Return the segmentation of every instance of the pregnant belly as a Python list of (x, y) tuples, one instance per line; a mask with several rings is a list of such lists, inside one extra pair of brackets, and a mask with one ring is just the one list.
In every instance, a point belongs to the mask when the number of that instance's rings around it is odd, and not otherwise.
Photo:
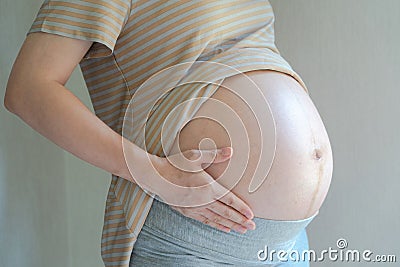
[[(289, 75), (279, 72), (267, 70), (257, 70), (245, 73), (257, 86), (268, 102), (270, 110), (275, 126), (260, 133), (258, 120), (266, 118), (266, 114), (253, 114), (259, 109), (250, 103), (246, 104), (244, 100), (231, 91), (248, 86), (248, 81), (244, 75), (237, 75), (226, 78), (212, 98), (229, 106), (238, 115), (234, 116), (220, 105), (215, 105), (215, 101), (208, 100), (199, 109), (194, 119), (185, 125), (180, 132), (172, 148), (171, 154), (190, 149), (208, 149), (216, 147), (233, 146), (233, 157), (227, 162), (212, 164), (205, 169), (208, 173), (246, 202), (252, 209), (256, 217), (279, 220), (295, 220), (307, 218), (317, 212), (325, 199), (331, 180), (333, 167), (332, 152), (328, 136), (320, 116), (311, 99), (297, 81)], [(261, 185), (254, 190), (248, 190), (257, 168), (266, 168), (268, 171)], [(241, 134), (239, 129), (235, 130), (239, 117), (247, 134)], [(223, 121), (216, 122), (209, 114), (218, 114), (219, 118), (226, 116)], [(262, 153), (275, 156), (266, 161), (260, 161)], [(275, 150), (272, 154), (271, 146), (264, 144), (275, 144)], [(226, 172), (228, 168), (232, 168), (230, 172)], [(247, 162), (244, 169), (243, 162)]]

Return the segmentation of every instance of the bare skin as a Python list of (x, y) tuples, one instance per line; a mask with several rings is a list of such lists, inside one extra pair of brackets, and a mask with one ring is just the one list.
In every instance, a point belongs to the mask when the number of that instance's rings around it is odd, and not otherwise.
[[(265, 182), (254, 193), (249, 193), (249, 185), (257, 164), (259, 154), (260, 138), (257, 140), (257, 123), (249, 108), (240, 98), (227, 88), (233, 89), (245, 85), (243, 76), (237, 75), (227, 78), (212, 97), (228, 105), (237, 113), (244, 123), (248, 136), (242, 136), (242, 140), (250, 139), (250, 154), (247, 168), (242, 178), (232, 191), (247, 203), (252, 209), (256, 217), (280, 220), (295, 220), (307, 218), (317, 212), (325, 199), (331, 180), (333, 168), (332, 152), (328, 136), (320, 116), (310, 97), (295, 79), (283, 73), (267, 70), (257, 70), (246, 73), (259, 87), (268, 101), (276, 124), (276, 152), (272, 166)], [(197, 149), (202, 139), (211, 138), (217, 147), (232, 146), (234, 151), (229, 168), (237, 168), (234, 173), (241, 173), (237, 163), (241, 157), (247, 157), (241, 151), (242, 141), (236, 144), (231, 143), (230, 136), (223, 127), (216, 122), (206, 118), (198, 118), (189, 122), (181, 131), (179, 137), (174, 144), (173, 153), (190, 149)], [(214, 163), (205, 170), (213, 177), (220, 177), (228, 165), (227, 161), (220, 163)], [(199, 110), (196, 115), (200, 116), (221, 111), (207, 101)], [(227, 188), (236, 177), (222, 177), (218, 181)], [(266, 142), (271, 142), (272, 135), (267, 132), (261, 137)], [(201, 148), (205, 149), (214, 147), (210, 142), (203, 142)], [(228, 119), (224, 122), (228, 124), (235, 118)]]
[[(113, 174), (133, 182), (137, 182), (149, 191), (164, 197), (167, 202), (178, 202), (189, 196), (167, 191), (158, 185), (161, 175), (151, 170), (160, 170), (163, 177), (177, 184), (182, 183), (189, 188), (199, 181), (208, 182), (214, 178), (204, 171), (195, 173), (182, 171), (169, 164), (165, 159), (149, 154), (136, 145), (123, 138), (109, 127), (97, 117), (76, 97), (68, 90), (65, 86), (72, 72), (91, 46), (92, 42), (39, 32), (29, 34), (23, 44), (15, 61), (8, 81), (4, 103), (5, 107), (11, 112), (15, 114), (35, 130), (62, 148), (89, 163)], [(251, 219), (254, 215), (248, 205), (234, 194), (230, 193), (219, 200), (200, 207), (190, 208), (182, 207), (178, 210), (186, 216), (199, 220), (221, 230), (226, 231), (233, 229), (243, 233), (247, 229), (254, 229), (254, 223)], [(228, 160), (231, 154), (224, 155), (221, 150), (204, 151), (195, 164), (200, 165), (204, 163), (221, 162)], [(219, 192), (225, 190), (220, 184), (214, 182), (214, 185), (188, 197), (195, 200), (204, 198), (215, 199)], [(134, 175), (130, 170), (123, 153), (123, 142), (125, 150), (132, 156), (128, 159), (132, 163)], [(188, 151), (186, 155), (196, 155), (196, 151)], [(149, 159), (153, 162), (154, 166), (151, 165)]]

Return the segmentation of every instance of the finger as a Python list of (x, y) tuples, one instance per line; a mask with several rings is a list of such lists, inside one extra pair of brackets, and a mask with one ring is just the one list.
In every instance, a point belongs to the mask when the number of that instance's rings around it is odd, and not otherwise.
[[(203, 212), (202, 210), (202, 215), (206, 217), (210, 220), (214, 222), (222, 225), (231, 229), (233, 229), (238, 232), (243, 234), (246, 233), (246, 232), (248, 228), (229, 219), (224, 217), (210, 209), (208, 206)], [(224, 204), (219, 204), (222, 205)]]
[(237, 197), (237, 196), (221, 185), (217, 183), (215, 183), (215, 185), (217, 189), (218, 190), (217, 195), (223, 195), (222, 197), (218, 199), (221, 202), (227, 205), (228, 206), (233, 208), (249, 219), (253, 219), (254, 215), (251, 209), (244, 201)]
[(197, 215), (192, 216), (192, 218), (199, 221), (204, 224), (208, 225), (212, 227), (222, 231), (228, 233), (230, 232), (230, 228), (227, 227), (223, 225), (213, 221), (210, 219), (200, 214), (195, 214)]
[(226, 232), (224, 233), (228, 233), (232, 230), (228, 227), (226, 227), (226, 226), (212, 220), (213, 219), (208, 218), (205, 216), (201, 214), (196, 215), (197, 219), (196, 220), (200, 221), (200, 222), (210, 226), (221, 231)]
[(224, 147), (224, 148), (213, 150), (201, 150), (201, 163), (218, 163), (223, 162), (231, 158), (232, 154), (232, 148), (230, 147)]
[(207, 207), (209, 209), (214, 213), (219, 215), (220, 216), (225, 219), (220, 223), (229, 226), (224, 223), (229, 221), (232, 225), (232, 222), (236, 228), (235, 227), (235, 231), (238, 226), (253, 230), (255, 229), (255, 223), (250, 219), (249, 219), (234, 209), (221, 202), (217, 201), (217, 202), (212, 204)]

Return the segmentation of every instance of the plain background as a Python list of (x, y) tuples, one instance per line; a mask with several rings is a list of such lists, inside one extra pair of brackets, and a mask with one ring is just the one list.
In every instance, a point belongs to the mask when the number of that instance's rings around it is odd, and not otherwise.
[[(346, 238), (349, 249), (370, 249), (376, 254), (396, 254), (400, 262), (400, 247), (397, 242), (400, 235), (400, 210), (398, 206), (400, 187), (400, 138), (400, 92), (398, 82), (400, 71), (400, 1), (396, 0), (284, 0), (270, 0), (275, 12), (276, 43), (282, 55), (302, 77), (310, 91), (310, 95), (321, 114), (330, 137), (334, 156), (334, 173), (330, 191), (318, 217), (308, 227), (311, 248), (317, 251), (331, 248), (336, 249), (337, 238)], [(0, 114), (0, 266), (64, 267), (81, 266), (102, 266), (100, 254), (100, 242), (106, 193), (111, 178), (109, 174), (86, 163), (65, 152), (32, 130), (19, 119), (1, 107)], [(27, 32), (43, 0), (0, 0), (0, 93), (2, 102), (9, 73)], [(89, 96), (78, 67), (66, 86), (91, 108)], [(325, 261), (311, 266), (365, 266), (367, 263), (349, 263)], [(396, 266), (389, 263), (376, 266)]]

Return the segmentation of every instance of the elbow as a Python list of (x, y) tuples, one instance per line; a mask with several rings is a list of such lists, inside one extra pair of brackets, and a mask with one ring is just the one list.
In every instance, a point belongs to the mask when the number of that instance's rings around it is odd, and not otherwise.
[(3, 104), (6, 110), (7, 110), (10, 112), (15, 114), (17, 111), (18, 102), (16, 94), (15, 89), (10, 83), (8, 83), (4, 97), (4, 101)]
[(23, 107), (24, 96), (26, 95), (25, 89), (25, 85), (29, 84), (30, 88), (34, 84), (32, 79), (27, 79), (25, 74), (24, 74), (16, 68), (14, 64), (10, 74), (7, 81), (3, 104), (6, 110), (17, 115)]
[(26, 79), (22, 74), (18, 72), (13, 69), (11, 72), (7, 82), (4, 98), (3, 104), (6, 110), (17, 115), (23, 111), (22, 109), (25, 109), (24, 105), (28, 102), (26, 102), (27, 93), (25, 88), (28, 83), (29, 87), (33, 87), (37, 81), (30, 79)]
[[(20, 79), (15, 79), (9, 78), (4, 96), (3, 104), (5, 108), (5, 109), (14, 114), (19, 116), (20, 113), (23, 112), (24, 106), (26, 103), (26, 93), (24, 89), (23, 88), (22, 84), (28, 84), (24, 81)], [(33, 82), (30, 82), (31, 86), (33, 86)]]
[(9, 112), (13, 112), (10, 110), (12, 110), (10, 101), (5, 95), (3, 105), (5, 109), (9, 111)]
[(12, 113), (14, 113), (15, 101), (10, 94), (10, 90), (8, 86), (6, 89), (6, 93), (5, 93), (3, 105), (4, 105), (5, 109)]

